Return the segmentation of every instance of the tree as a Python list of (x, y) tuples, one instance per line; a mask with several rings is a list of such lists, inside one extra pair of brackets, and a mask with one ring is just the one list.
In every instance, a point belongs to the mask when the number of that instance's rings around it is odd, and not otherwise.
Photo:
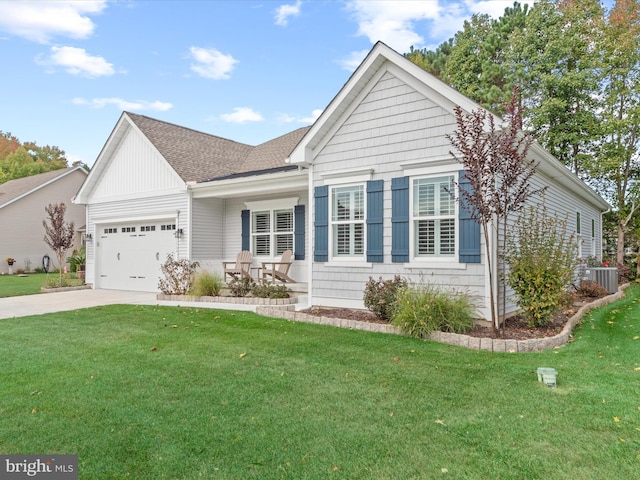
[[(631, 224), (640, 207), (640, 186), (638, 182), (640, 175), (640, 131), (640, 91), (637, 87), (640, 83), (640, 2), (636, 0), (618, 0), (609, 14), (604, 41), (604, 78), (602, 95), (600, 97), (602, 108), (600, 116), (603, 139), (597, 155), (597, 161), (593, 164), (591, 173), (601, 187), (601, 191), (614, 207), (617, 218), (617, 241), (616, 264), (624, 264), (624, 254), (625, 238)], [(640, 271), (640, 262), (637, 268)]]
[(8, 133), (0, 132), (0, 183), (15, 179), (64, 168), (68, 166), (64, 151), (55, 146), (50, 146), (40, 147), (34, 142), (29, 142), (21, 143), (18, 138)]
[(69, 223), (65, 222), (64, 218), (66, 210), (66, 206), (63, 202), (59, 204), (50, 204), (44, 209), (47, 212), (49, 223), (43, 219), (43, 225), (45, 229), (44, 241), (55, 253), (58, 259), (59, 273), (59, 285), (62, 286), (62, 279), (63, 263), (67, 252), (73, 245), (75, 231), (73, 222)]
[[(491, 312), (492, 322), (496, 331), (503, 323), (497, 310), (498, 298), (494, 286), (495, 278), (493, 273), (495, 268), (504, 272), (504, 262), (494, 263), (494, 259), (504, 258), (504, 252), (507, 222), (510, 214), (518, 211), (531, 196), (542, 192), (545, 188), (533, 189), (530, 182), (538, 167), (538, 163), (527, 158), (533, 138), (522, 133), (522, 110), (519, 99), (518, 89), (514, 89), (511, 100), (505, 107), (507, 126), (497, 130), (495, 117), (484, 109), (476, 110), (466, 115), (459, 106), (455, 108), (457, 128), (452, 135), (446, 135), (455, 150), (449, 153), (465, 168), (464, 178), (469, 182), (470, 189), (459, 188), (460, 202), (470, 215), (479, 222), (484, 236), (485, 250), (489, 273)], [(502, 290), (502, 316), (506, 308), (506, 290), (503, 272), (499, 277)], [(491, 237), (492, 231), (497, 237), (501, 234), (502, 240), (493, 252)]]
[(444, 70), (443, 79), (462, 93), (496, 114), (502, 114), (504, 105), (508, 103), (513, 88), (517, 83), (513, 70), (505, 60), (510, 49), (510, 40), (514, 33), (524, 28), (529, 6), (522, 7), (518, 2), (514, 2), (513, 7), (507, 8), (499, 19), (492, 19), (487, 15), (474, 15), (471, 20), (464, 23), (463, 29), (454, 36), (454, 45), (448, 57)]
[(526, 95), (524, 101), (527, 108), (527, 124), (542, 146), (577, 174), (589, 171), (585, 164), (590, 162), (600, 133), (600, 124), (597, 117), (598, 97), (601, 81), (602, 53), (600, 48), (604, 17), (603, 9), (597, 0), (543, 0), (536, 3), (527, 17), (524, 28), (514, 33), (506, 60)]

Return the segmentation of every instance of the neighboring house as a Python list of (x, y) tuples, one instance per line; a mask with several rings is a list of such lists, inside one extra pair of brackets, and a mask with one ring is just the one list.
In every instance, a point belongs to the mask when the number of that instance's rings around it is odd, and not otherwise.
[[(291, 277), (308, 285), (310, 305), (362, 307), (363, 287), (370, 276), (389, 278), (397, 274), (416, 282), (425, 281), (466, 291), (473, 296), (479, 315), (489, 319), (488, 271), (480, 228), (450, 196), (461, 179), (461, 166), (450, 156), (451, 145), (446, 136), (455, 130), (454, 106), (470, 112), (481, 107), (383, 44), (378, 42), (312, 127), (298, 130), (261, 145), (253, 147), (124, 112), (75, 201), (87, 204), (87, 233), (93, 233), (93, 244), (88, 244), (87, 278), (99, 288), (157, 289), (159, 266), (168, 252), (197, 261), (209, 268), (220, 270), (222, 260), (233, 260), (240, 249), (252, 250), (255, 261), (277, 259), (283, 249), (292, 248), (295, 254)], [(606, 202), (536, 143), (529, 154), (541, 162), (533, 184), (547, 186), (546, 203), (549, 212), (569, 216), (570, 227), (578, 236), (583, 255), (601, 253), (601, 213), (609, 208)]]
[(85, 224), (85, 206), (72, 204), (72, 199), (88, 175), (82, 167), (71, 167), (43, 173), (6, 182), (0, 185), (0, 274), (8, 273), (7, 257), (14, 258), (13, 272), (19, 269), (31, 271), (42, 266), (43, 257), (47, 254), (50, 258), (50, 267), (57, 268), (57, 257), (44, 240), (45, 232), (42, 222), (49, 219), (45, 209), (50, 204), (66, 203), (65, 222), (73, 222), (77, 233), (74, 247), (81, 247), (81, 231)]

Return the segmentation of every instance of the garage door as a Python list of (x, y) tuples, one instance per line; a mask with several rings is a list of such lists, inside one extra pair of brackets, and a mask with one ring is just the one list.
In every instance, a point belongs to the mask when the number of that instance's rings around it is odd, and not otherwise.
[(96, 257), (96, 288), (139, 291), (159, 291), (158, 282), (161, 277), (161, 266), (166, 260), (168, 253), (175, 254), (177, 244), (177, 240), (174, 235), (176, 227), (174, 223), (162, 222), (154, 223), (131, 223), (100, 226)]

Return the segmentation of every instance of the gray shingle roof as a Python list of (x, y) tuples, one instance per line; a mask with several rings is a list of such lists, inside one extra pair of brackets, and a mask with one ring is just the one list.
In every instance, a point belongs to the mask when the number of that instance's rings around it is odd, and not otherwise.
[(141, 115), (126, 112), (126, 114), (149, 140), (183, 180), (200, 182), (246, 172), (256, 172), (286, 165), (285, 160), (310, 127), (304, 127), (257, 146), (252, 146), (190, 129)]
[(70, 171), (75, 169), (78, 167), (69, 167), (55, 170), (13, 180), (0, 184), (0, 208), (15, 199), (29, 192), (46, 183), (64, 175)]

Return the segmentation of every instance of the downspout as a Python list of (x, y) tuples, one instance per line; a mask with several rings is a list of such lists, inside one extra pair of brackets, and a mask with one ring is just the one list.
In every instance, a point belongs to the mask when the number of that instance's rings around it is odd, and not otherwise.
[(307, 291), (307, 307), (310, 308), (313, 304), (313, 258), (315, 239), (314, 237), (313, 220), (315, 212), (315, 208), (313, 192), (313, 163), (310, 163), (307, 170), (308, 180), (308, 212), (307, 216), (308, 230), (308, 235), (306, 236), (308, 239), (308, 258), (307, 262), (308, 268)]

